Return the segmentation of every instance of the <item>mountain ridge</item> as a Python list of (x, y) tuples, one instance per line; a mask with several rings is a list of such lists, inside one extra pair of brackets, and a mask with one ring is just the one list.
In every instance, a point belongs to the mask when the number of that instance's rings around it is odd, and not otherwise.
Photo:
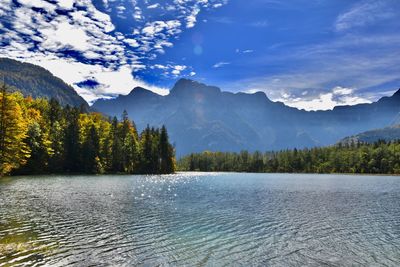
[(172, 87), (170, 94), (163, 96), (153, 93), (141, 94), (140, 90), (135, 94), (135, 89), (130, 92), (130, 101), (124, 101), (123, 95), (111, 100), (97, 100), (92, 107), (107, 114), (118, 116), (125, 108), (140, 130), (148, 124), (155, 125), (165, 124), (170, 132), (171, 140), (176, 143), (177, 153), (179, 155), (206, 150), (217, 151), (239, 151), (243, 149), (254, 151), (277, 150), (291, 148), (300, 148), (327, 145), (333, 144), (345, 137), (367, 130), (386, 126), (390, 124), (390, 120), (400, 111), (400, 99), (397, 99), (397, 92), (392, 96), (370, 104), (362, 104), (351, 106), (342, 106), (326, 111), (307, 111), (287, 106), (280, 102), (271, 101), (264, 93), (258, 92), (250, 94), (241, 92), (237, 93), (225, 92), (217, 87), (186, 79), (181, 79)]
[(5, 84), (9, 86), (11, 91), (19, 91), (25, 96), (31, 96), (35, 98), (41, 97), (48, 98), (54, 98), (59, 101), (63, 105), (79, 106), (83, 105), (88, 108), (89, 107), (87, 103), (73, 88), (44, 68), (30, 63), (25, 63), (15, 60), (7, 58), (0, 58), (0, 75), (1, 79), (0, 82), (3, 83), (3, 78)]

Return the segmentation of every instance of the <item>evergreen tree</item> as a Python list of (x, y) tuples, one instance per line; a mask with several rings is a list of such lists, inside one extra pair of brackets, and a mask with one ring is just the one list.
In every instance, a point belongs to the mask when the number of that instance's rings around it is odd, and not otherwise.
[(123, 163), (122, 156), (122, 146), (119, 134), (118, 124), (118, 120), (115, 116), (112, 121), (112, 124), (110, 134), (112, 139), (111, 152), (111, 172), (122, 172), (123, 170), (122, 161)]
[(108, 119), (103, 125), (101, 128), (103, 132), (102, 133), (103, 138), (102, 139), (102, 144), (100, 150), (100, 157), (102, 161), (103, 171), (107, 172), (111, 171), (112, 167), (112, 153), (113, 135), (111, 132), (111, 120), (109, 117)]
[(152, 171), (152, 146), (153, 148), (151, 131), (149, 125), (147, 125), (147, 126), (141, 135), (141, 149), (142, 147), (141, 154), (141, 172), (144, 173), (151, 173)]
[(159, 129), (155, 129), (153, 126), (150, 131), (151, 133), (151, 158), (150, 160), (151, 164), (150, 171), (147, 173), (160, 173), (160, 160), (161, 160), (159, 155), (160, 153), (159, 149), (160, 133)]
[(67, 125), (65, 130), (64, 139), (64, 167), (65, 171), (70, 172), (81, 172), (82, 170), (80, 162), (81, 162), (80, 152), (81, 152), (80, 148), (79, 137), (79, 110), (76, 108), (71, 108), (67, 106), (65, 110), (65, 113)]
[(87, 135), (83, 144), (82, 157), (83, 165), (83, 169), (85, 173), (99, 173), (103, 172), (100, 160), (100, 143), (98, 133), (96, 127), (93, 125), (91, 125), (88, 135)]
[(159, 147), (159, 152), (161, 160), (160, 161), (160, 173), (171, 173), (175, 171), (174, 160), (173, 162), (174, 157), (174, 153), (173, 148), (170, 144), (168, 135), (166, 127), (163, 125), (161, 129)]
[(43, 131), (38, 122), (34, 122), (29, 125), (28, 129), (27, 138), (24, 140), (29, 148), (30, 152), (30, 156), (27, 161), (25, 165), (17, 173), (29, 174), (36, 173), (48, 173), (48, 162), (52, 152), (50, 145), (51, 143), (47, 139)]
[(138, 146), (137, 133), (133, 123), (128, 119), (128, 114), (125, 109), (122, 115), (122, 124), (120, 132), (122, 155), (122, 163), (124, 172), (131, 173), (135, 172), (137, 168), (138, 160), (139, 162), (138, 153)]
[(50, 172), (61, 172), (63, 169), (64, 144), (63, 146), (64, 138), (64, 127), (63, 129), (64, 122), (62, 108), (58, 101), (53, 98), (49, 102), (49, 107), (47, 111), (47, 115), (49, 127), (49, 135), (50, 147), (52, 151), (52, 154), (48, 161), (49, 161), (48, 166)]
[(128, 119), (128, 113), (124, 109), (122, 116), (121, 126), (120, 128), (119, 135), (121, 142), (121, 160), (122, 168), (124, 172), (133, 173), (136, 167), (137, 155), (137, 140), (135, 137), (135, 135), (132, 122)]
[(128, 135), (124, 137), (123, 144), (124, 166), (125, 172), (128, 173), (134, 173), (138, 171), (139, 157), (138, 141), (136, 139), (132, 129), (131, 130)]

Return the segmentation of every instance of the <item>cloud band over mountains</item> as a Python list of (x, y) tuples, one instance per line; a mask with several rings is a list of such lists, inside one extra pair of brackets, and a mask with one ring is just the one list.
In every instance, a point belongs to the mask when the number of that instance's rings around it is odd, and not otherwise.
[[(166, 89), (150, 85), (134, 77), (136, 72), (151, 67), (151, 60), (156, 58), (160, 54), (164, 54), (166, 49), (172, 47), (174, 41), (185, 29), (195, 27), (196, 19), (201, 10), (217, 8), (224, 4), (224, 0), (208, 1), (180, 0), (164, 1), (160, 4), (151, 4), (146, 0), (140, 1), (132, 0), (126, 1), (106, 0), (102, 1), (80, 0), (59, 0), (55, 1), (35, 0), (3, 0), (0, 6), (0, 56), (13, 58), (43, 66), (68, 83), (72, 84), (75, 88), (86, 100), (91, 101), (97, 98), (127, 93), (135, 86), (145, 86), (161, 94), (168, 93)], [(169, 63), (165, 68), (170, 70), (171, 76), (184, 75), (193, 75), (193, 71), (188, 67)], [(95, 82), (86, 84), (86, 80)]]

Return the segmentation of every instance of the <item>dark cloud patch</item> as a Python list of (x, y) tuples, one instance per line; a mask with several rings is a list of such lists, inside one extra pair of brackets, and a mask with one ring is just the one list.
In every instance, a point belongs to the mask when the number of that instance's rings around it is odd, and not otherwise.
[(99, 87), (101, 85), (97, 80), (93, 79), (88, 79), (77, 83), (75, 83), (78, 87), (88, 89), (95, 89)]

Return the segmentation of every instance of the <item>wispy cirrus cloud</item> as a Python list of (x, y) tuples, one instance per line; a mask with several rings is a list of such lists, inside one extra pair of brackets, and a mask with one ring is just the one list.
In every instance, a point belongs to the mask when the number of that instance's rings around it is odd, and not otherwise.
[(213, 68), (220, 68), (227, 65), (232, 64), (230, 62), (226, 62), (220, 61), (222, 62), (218, 62), (213, 65)]
[(266, 27), (270, 26), (270, 24), (268, 20), (260, 20), (262, 21), (257, 21), (249, 23), (248, 25), (254, 27)]
[(245, 54), (252, 53), (255, 51), (251, 49), (249, 49), (241, 50), (237, 48), (235, 51), (237, 53), (241, 53)]
[(383, 21), (395, 17), (398, 11), (395, 6), (400, 7), (399, 2), (394, 0), (364, 0), (357, 3), (351, 8), (338, 16), (335, 23), (335, 29), (338, 31), (343, 31), (370, 25), (371, 24)]
[[(229, 88), (238, 88), (235, 90), (246, 90), (250, 92), (263, 91), (274, 101), (281, 101), (290, 106), (309, 110), (326, 109), (331, 109), (336, 105), (351, 105), (375, 101), (385, 95), (389, 95), (397, 88), (400, 81), (400, 37), (396, 34), (376, 34), (368, 36), (357, 34), (348, 34), (337, 39), (312, 45), (292, 47), (286, 48), (287, 52), (283, 54), (279, 53), (272, 54), (267, 57), (258, 58), (248, 64), (256, 65), (261, 68), (273, 64), (288, 64), (294, 66), (286, 69), (286, 73), (274, 72), (240, 80), (228, 85)], [(334, 91), (334, 88), (350, 88), (351, 92), (343, 93), (347, 91)], [(371, 51), (370, 47), (376, 48)]]

